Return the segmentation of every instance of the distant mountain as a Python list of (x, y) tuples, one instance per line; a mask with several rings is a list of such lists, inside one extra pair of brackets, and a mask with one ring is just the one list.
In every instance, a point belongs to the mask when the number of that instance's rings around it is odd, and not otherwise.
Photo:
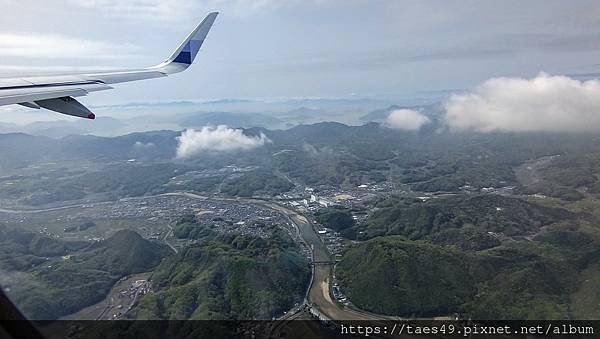
[(387, 100), (383, 100), (364, 98), (305, 98), (301, 99), (289, 99), (284, 101), (286, 104), (296, 106), (314, 107), (323, 109), (338, 108), (358, 108), (369, 109), (386, 104)]
[(174, 158), (177, 145), (177, 136), (181, 133), (173, 131), (155, 131), (149, 132), (135, 133), (112, 138), (83, 135), (73, 135), (57, 139), (20, 133), (0, 134), (0, 168), (16, 168), (29, 165), (36, 162), (52, 162), (70, 160), (92, 159), (99, 160), (124, 160), (133, 159), (157, 161), (164, 160), (170, 160)]
[(392, 112), (396, 110), (403, 109), (413, 109), (413, 107), (405, 107), (397, 105), (393, 105), (382, 109), (377, 109), (370, 112), (361, 117), (360, 118), (361, 121), (368, 122), (381, 122), (385, 120), (390, 114)]
[(321, 142), (333, 138), (338, 138), (352, 130), (354, 128), (338, 122), (320, 122), (322, 123), (310, 124), (311, 125), (305, 124), (296, 126), (285, 131), (274, 131), (271, 135), (275, 133), (278, 135), (273, 137), (277, 139), (281, 138), (289, 140), (290, 142), (294, 142), (304, 141), (309, 143), (314, 142)]
[(226, 125), (232, 127), (244, 128), (253, 127), (278, 128), (282, 124), (281, 120), (274, 117), (259, 113), (242, 113), (220, 112), (198, 112), (196, 113), (186, 114), (181, 118), (179, 120), (179, 125), (186, 128), (197, 128), (209, 125)]
[(387, 149), (400, 145), (401, 142), (408, 142), (413, 143), (419, 140), (413, 136), (394, 130), (382, 128), (378, 123), (370, 123), (360, 126), (349, 126), (342, 123), (329, 121), (312, 124), (304, 124), (296, 126), (286, 130), (270, 131), (263, 132), (273, 141), (272, 146), (276, 146), (279, 148), (296, 148), (303, 149), (306, 144), (322, 147), (327, 147), (337, 149), (347, 149), (359, 144), (364, 145), (368, 144), (377, 145), (365, 151), (372, 153), (377, 153), (379, 149)]
[[(341, 119), (347, 117), (345, 111), (355, 111), (361, 114), (366, 111), (392, 104), (386, 100), (350, 97), (351, 98), (300, 98), (261, 100), (257, 99), (253, 100), (233, 98), (204, 101), (184, 101), (141, 103), (130, 103), (117, 105), (99, 106), (95, 108), (100, 114), (110, 114), (119, 118), (128, 118), (143, 117), (143, 121), (150, 120), (167, 124), (176, 122), (178, 115), (194, 114), (198, 112), (229, 112), (235, 114), (245, 113), (260, 114), (273, 112), (272, 117), (293, 116), (302, 116), (301, 111), (307, 109), (306, 113), (311, 113), (310, 110), (318, 110), (326, 112), (328, 118), (324, 118), (320, 121), (330, 119), (337, 114), (343, 114), (337, 117)], [(260, 126), (272, 128), (271, 122), (261, 122)], [(243, 122), (239, 127), (254, 127), (251, 125)], [(323, 116), (319, 111), (312, 116)], [(313, 120), (305, 122), (317, 122)]]
[(299, 108), (294, 109), (284, 113), (282, 113), (283, 116), (294, 117), (311, 117), (319, 115), (323, 115), (324, 111), (320, 109), (316, 108), (303, 107), (299, 107)]
[[(97, 120), (91, 121), (82, 119), (74, 120), (39, 121), (26, 125), (0, 123), (0, 133), (21, 132), (34, 135), (58, 138), (70, 135), (81, 135), (88, 134), (100, 136), (115, 136), (135, 132), (165, 129), (196, 128), (209, 124), (215, 125), (222, 124), (240, 128), (260, 127), (272, 129), (288, 128), (301, 123), (314, 123), (324, 121), (337, 121), (350, 124), (356, 124), (360, 115), (370, 110), (390, 104), (388, 101), (362, 98), (317, 98), (258, 100), (227, 98), (207, 101), (182, 101), (143, 103), (137, 102), (92, 107), (97, 114)], [(56, 119), (61, 119), (62, 115), (56, 115)]]
[(319, 108), (311, 107), (303, 107), (296, 108), (288, 111), (277, 113), (277, 116), (284, 120), (290, 125), (317, 123), (324, 121), (336, 119), (336, 113)]
[(65, 156), (70, 156), (97, 159), (126, 160), (134, 158), (136, 159), (157, 161), (164, 160), (169, 160), (174, 158), (177, 145), (177, 141), (176, 137), (180, 135), (180, 132), (170, 131), (154, 131), (152, 132), (146, 132), (134, 133), (111, 138), (90, 136), (70, 136), (63, 138), (58, 141), (59, 150)]
[[(18, 131), (33, 135), (50, 137), (55, 138), (59, 138), (70, 135), (82, 135), (86, 134), (105, 135), (118, 135), (118, 131), (126, 127), (127, 124), (119, 120), (109, 117), (99, 117), (93, 121), (81, 119), (73, 121), (60, 120), (58, 121), (41, 121), (28, 124), (24, 126), (13, 125), (9, 125), (4, 128), (8, 131)], [(0, 125), (0, 132), (3, 126)]]
[[(42, 135), (52, 137), (60, 137), (65, 136), (71, 134), (85, 134), (84, 130), (77, 127), (73, 121), (58, 120), (60, 121), (40, 121), (31, 123), (22, 127), (22, 130), (30, 134), (37, 135)], [(50, 135), (42, 134), (46, 131), (51, 131)]]
[(56, 152), (54, 146), (58, 141), (45, 137), (39, 137), (21, 133), (10, 133), (8, 134), (0, 134), (0, 160), (0, 168), (17, 168), (27, 166), (33, 163), (47, 159), (55, 158)]
[[(417, 191), (432, 192), (455, 192), (466, 184), (478, 189), (485, 187), (499, 187), (517, 184), (513, 168), (524, 161), (551, 154), (584, 154), (597, 151), (598, 143), (585, 135), (563, 135), (489, 133), (491, 134), (437, 132), (433, 123), (417, 133), (385, 128), (374, 122), (354, 127), (332, 121), (310, 125), (301, 125), (285, 130), (270, 130), (262, 128), (246, 129), (244, 133), (251, 135), (265, 134), (272, 142), (251, 150), (224, 152), (205, 152), (191, 159), (179, 160), (175, 159), (180, 132), (164, 131), (137, 133), (111, 138), (88, 136), (72, 136), (56, 139), (19, 134), (0, 135), (0, 168), (15, 169), (52, 162), (48, 166), (54, 170), (48, 177), (64, 177), (61, 182), (38, 176), (31, 178), (40, 184), (32, 186), (30, 181), (1, 190), (0, 196), (13, 199), (29, 199), (22, 203), (41, 205), (51, 198), (63, 199), (105, 192), (118, 192), (119, 197), (163, 192), (170, 178), (191, 169), (218, 169), (232, 165), (277, 168), (294, 180), (312, 185), (323, 183), (334, 185), (358, 185), (367, 181), (377, 182), (389, 174), (388, 165), (380, 162), (393, 160), (400, 169), (395, 179)], [(79, 164), (89, 166), (90, 162), (95, 167), (84, 176), (79, 171), (70, 175), (69, 171), (76, 171)], [(557, 187), (578, 188), (566, 183)], [(292, 152), (278, 153), (282, 150), (292, 150)], [(63, 170), (57, 166), (69, 166)], [(590, 186), (596, 182), (593, 176)]]
[(233, 99), (226, 98), (214, 100), (204, 101), (191, 101), (187, 100), (175, 101), (146, 102), (133, 102), (121, 104), (110, 105), (102, 106), (98, 106), (99, 108), (106, 109), (127, 109), (144, 108), (167, 107), (183, 107), (187, 106), (191, 107), (203, 105), (228, 104), (236, 104), (251, 103), (256, 102), (255, 100), (239, 99), (231, 98)]
[(233, 104), (248, 103), (252, 103), (257, 101), (255, 100), (241, 99), (229, 98), (226, 98), (222, 99), (215, 100), (203, 102), (201, 103), (205, 105), (216, 104)]

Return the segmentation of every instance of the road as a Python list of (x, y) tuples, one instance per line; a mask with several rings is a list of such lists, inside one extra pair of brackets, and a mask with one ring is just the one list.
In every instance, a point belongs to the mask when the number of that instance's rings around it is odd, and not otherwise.
[[(17, 214), (31, 214), (47, 212), (63, 210), (65, 209), (78, 208), (82, 207), (86, 203), (80, 203), (78, 204), (69, 205), (63, 206), (50, 208), (38, 209), (6, 209), (0, 208), (0, 212), (4, 213)], [(92, 204), (96, 205), (107, 204), (115, 202), (113, 201), (104, 201), (102, 202), (95, 202)]]
[(72, 314), (60, 318), (59, 320), (102, 320), (113, 319), (111, 315), (119, 312), (128, 311), (130, 306), (132, 306), (138, 297), (139, 289), (136, 292), (136, 297), (132, 300), (125, 296), (121, 296), (121, 292), (128, 289), (131, 283), (137, 280), (142, 279), (147, 280), (151, 274), (151, 272), (146, 272), (144, 273), (135, 274), (117, 281), (103, 300), (93, 305), (91, 305)]
[(173, 235), (173, 229), (172, 225), (173, 221), (169, 219), (167, 226), (169, 230), (165, 235), (164, 239), (163, 237), (163, 242), (171, 248), (174, 252), (176, 255), (178, 252), (178, 251), (172, 244), (168, 242), (168, 238)]

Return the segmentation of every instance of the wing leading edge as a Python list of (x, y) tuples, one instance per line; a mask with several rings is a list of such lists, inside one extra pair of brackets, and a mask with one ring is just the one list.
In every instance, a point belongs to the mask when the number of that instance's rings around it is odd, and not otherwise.
[(209, 32), (218, 14), (216, 11), (207, 15), (204, 20), (200, 23), (171, 55), (168, 59), (155, 66), (141, 69), (124, 70), (109, 72), (86, 73), (63, 75), (28, 77), (6, 78), (0, 78), (0, 105), (20, 104), (27, 107), (36, 108), (42, 107), (61, 113), (90, 119), (94, 119), (95, 115), (72, 97), (85, 96), (91, 92), (110, 89), (112, 88), (109, 84), (128, 82), (162, 77), (183, 71), (189, 67), (193, 62)]

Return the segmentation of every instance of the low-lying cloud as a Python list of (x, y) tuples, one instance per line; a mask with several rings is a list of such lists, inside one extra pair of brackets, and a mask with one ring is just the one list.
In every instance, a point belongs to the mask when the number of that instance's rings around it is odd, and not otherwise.
[(245, 135), (241, 129), (234, 129), (224, 125), (220, 125), (216, 127), (212, 126), (206, 126), (198, 131), (192, 129), (184, 130), (178, 139), (179, 143), (177, 150), (177, 157), (183, 159), (194, 157), (204, 152), (215, 151), (220, 152), (246, 150), (254, 149), (261, 146), (272, 141), (262, 133), (258, 136), (251, 136)]
[(431, 122), (429, 118), (421, 113), (415, 110), (407, 109), (399, 109), (391, 112), (389, 116), (384, 120), (384, 126), (395, 129), (399, 129), (407, 131), (414, 131), (418, 130), (423, 126)]
[(515, 78), (494, 78), (487, 81), (470, 92), (465, 94), (453, 94), (444, 104), (446, 125), (453, 131), (461, 131), (470, 130), (480, 132), (600, 132), (600, 81), (596, 80), (580, 81), (564, 76), (552, 76), (541, 72), (537, 77), (531, 79)]

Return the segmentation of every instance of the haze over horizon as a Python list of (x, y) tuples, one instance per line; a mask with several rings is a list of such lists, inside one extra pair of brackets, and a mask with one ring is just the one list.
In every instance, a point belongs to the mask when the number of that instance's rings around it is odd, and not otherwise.
[[(383, 2), (323, 0), (311, 1), (178, 0), (166, 3), (158, 0), (139, 0), (125, 4), (112, 0), (71, 0), (59, 5), (33, 1), (0, 0), (5, 10), (0, 16), (0, 73), (78, 70), (84, 68), (144, 67), (162, 61), (206, 13), (217, 9), (221, 13), (195, 64), (188, 72), (157, 81), (118, 85), (118, 89), (82, 98), (82, 102), (93, 108), (135, 102), (202, 101), (225, 98), (267, 99), (312, 98), (372, 99), (382, 101), (380, 105), (442, 102), (448, 113), (447, 120), (451, 128), (484, 131), (524, 131), (537, 130), (524, 125), (544, 119), (545, 98), (552, 98), (548, 107), (570, 107), (550, 113), (563, 117), (542, 126), (541, 130), (560, 131), (564, 125), (570, 131), (589, 130), (590, 125), (580, 122), (589, 112), (600, 108), (600, 103), (592, 99), (597, 95), (594, 82), (584, 81), (596, 77), (600, 52), (599, 4), (583, 0), (567, 3), (556, 1), (507, 2), (501, 3), (466, 1), (417, 1)], [(32, 111), (15, 105), (0, 108), (0, 122), (28, 122), (48, 120), (67, 120), (71, 118), (44, 111)], [(515, 120), (510, 113), (532, 103), (541, 109), (531, 111), (527, 119), (511, 124), (502, 122)], [(546, 82), (553, 89), (538, 96), (536, 86)], [(104, 116), (123, 117), (120, 110), (107, 110)], [(517, 87), (510, 81), (494, 81), (498, 78), (524, 80)], [(571, 84), (563, 102), (561, 86)], [(572, 97), (583, 98), (582, 103), (567, 102)], [(501, 98), (496, 95), (506, 91), (513, 94)], [(502, 107), (491, 113), (490, 107)]]
[(412, 1), (386, 2), (323, 0), (319, 1), (271, 1), (217, 0), (203, 1), (181, 0), (174, 1), (140, 0), (125, 4), (112, 0), (71, 0), (59, 4), (34, 1), (1, 0), (4, 11), (0, 17), (2, 72), (57, 70), (86, 67), (105, 68), (146, 66), (162, 61), (207, 12), (215, 10), (222, 12), (193, 69), (188, 73), (162, 81), (120, 86), (120, 92), (103, 93), (85, 100), (91, 104), (137, 101), (225, 98), (330, 97), (358, 97), (395, 98), (411, 93), (470, 88), (492, 77), (505, 76), (533, 77), (542, 71), (552, 74), (597, 73), (600, 54), (599, 5), (592, 1), (546, 1), (487, 3), (471, 1)]

